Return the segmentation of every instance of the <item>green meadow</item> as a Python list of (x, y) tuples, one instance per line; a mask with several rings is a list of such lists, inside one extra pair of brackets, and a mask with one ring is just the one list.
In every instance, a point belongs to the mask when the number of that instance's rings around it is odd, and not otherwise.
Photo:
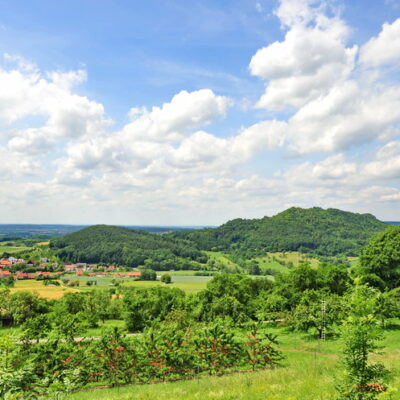
[[(313, 336), (289, 331), (285, 328), (271, 327), (270, 331), (279, 335), (280, 347), (285, 357), (280, 367), (270, 370), (260, 370), (255, 372), (235, 373), (219, 377), (215, 376), (204, 376), (192, 380), (127, 386), (80, 391), (66, 397), (71, 400), (159, 400), (206, 400), (210, 399), (231, 400), (338, 400), (335, 396), (335, 378), (341, 374), (338, 361), (341, 347), (341, 343), (339, 339), (316, 340)], [(387, 331), (380, 354), (372, 356), (375, 360), (379, 360), (394, 371), (400, 372), (400, 325), (391, 330)], [(400, 384), (399, 374), (391, 383), (391, 387), (398, 388)], [(385, 399), (399, 400), (399, 397), (390, 397), (387, 392)]]

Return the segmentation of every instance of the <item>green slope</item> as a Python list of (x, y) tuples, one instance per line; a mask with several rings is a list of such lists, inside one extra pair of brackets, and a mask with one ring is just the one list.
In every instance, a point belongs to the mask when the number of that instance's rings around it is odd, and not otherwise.
[[(127, 228), (103, 225), (95, 225), (50, 241), (50, 246), (62, 260), (70, 262), (113, 263), (135, 267), (144, 264), (145, 260), (151, 260), (150, 267), (158, 269), (190, 269), (190, 261), (206, 261), (206, 256), (197, 249), (195, 245), (184, 240)], [(189, 260), (185, 264), (182, 259)]]
[(231, 252), (249, 258), (271, 252), (294, 251), (330, 256), (341, 254), (355, 257), (373, 235), (386, 229), (389, 225), (378, 220), (372, 214), (360, 214), (334, 209), (324, 209), (315, 207), (308, 209), (297, 208), (293, 207), (274, 216), (251, 220), (237, 219), (230, 221), (220, 227), (187, 232), (177, 232), (170, 234), (174, 237), (184, 238), (193, 241), (200, 249)]

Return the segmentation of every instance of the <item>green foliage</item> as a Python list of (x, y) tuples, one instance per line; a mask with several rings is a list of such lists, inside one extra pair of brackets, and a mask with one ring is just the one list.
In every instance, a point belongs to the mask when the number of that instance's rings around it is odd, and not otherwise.
[(185, 293), (181, 290), (176, 288), (158, 287), (147, 288), (125, 290), (123, 299), (125, 310), (125, 320), (128, 330), (132, 332), (141, 331), (153, 321), (161, 321), (172, 311), (176, 309), (182, 308), (185, 298)]
[(147, 232), (120, 227), (101, 225), (89, 227), (62, 237), (51, 240), (50, 246), (62, 260), (69, 262), (112, 263), (134, 267), (146, 264), (150, 268), (159, 270), (172, 269), (195, 269), (199, 262), (207, 262), (206, 256), (196, 248), (193, 244), (181, 239), (175, 239), (166, 235), (152, 234)]
[(371, 363), (369, 360), (370, 354), (379, 349), (378, 343), (382, 338), (382, 331), (377, 320), (373, 314), (376, 309), (376, 303), (377, 299), (376, 294), (373, 289), (364, 286), (360, 286), (355, 288), (349, 297), (350, 309), (350, 314), (343, 325), (342, 331), (343, 341), (343, 354), (341, 360), (344, 371), (343, 379), (338, 383), (337, 387), (340, 394), (339, 400), (372, 400), (377, 399), (379, 394), (385, 391), (387, 388), (385, 384), (389, 375), (389, 372), (382, 363)]
[(189, 239), (205, 250), (214, 250), (230, 252), (248, 259), (256, 256), (263, 255), (267, 252), (298, 251), (305, 253), (313, 253), (328, 256), (343, 254), (355, 256), (373, 235), (384, 230), (388, 226), (369, 214), (359, 214), (333, 209), (324, 210), (316, 207), (308, 209), (297, 208), (293, 207), (272, 217), (267, 217), (252, 220), (238, 219), (233, 220), (215, 229), (211, 228), (186, 232), (174, 232), (169, 235), (173, 237)]
[(9, 275), (11, 276), (5, 277), (0, 277), (0, 288), (2, 287), (9, 288), (14, 287), (14, 280), (13, 276)]
[(370, 241), (361, 252), (359, 261), (360, 265), (358, 272), (359, 275), (366, 275), (371, 276), (371, 274), (376, 277), (374, 282), (370, 280), (368, 281), (375, 284), (374, 286), (379, 287), (383, 285), (389, 288), (394, 288), (400, 286), (400, 226), (393, 226), (388, 228), (383, 232), (378, 234), (370, 240)]
[(167, 274), (163, 274), (161, 277), (161, 282), (166, 283), (164, 284), (168, 284), (172, 283), (172, 280), (171, 275)]

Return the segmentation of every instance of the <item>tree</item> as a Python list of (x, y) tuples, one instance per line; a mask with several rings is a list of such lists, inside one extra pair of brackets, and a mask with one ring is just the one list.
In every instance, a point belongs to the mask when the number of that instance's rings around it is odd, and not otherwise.
[(323, 338), (323, 333), (329, 333), (335, 325), (339, 325), (343, 319), (344, 313), (344, 307), (340, 297), (337, 295), (332, 294), (330, 295), (323, 291), (318, 291), (310, 290), (304, 292), (299, 304), (291, 313), (289, 316), (288, 323), (291, 327), (297, 330), (306, 331), (313, 329), (316, 331), (319, 338)]
[(141, 270), (141, 275), (140, 279), (143, 280), (149, 281), (153, 281), (157, 280), (157, 276), (156, 272), (150, 269), (146, 269), (142, 271)]
[(172, 283), (171, 275), (167, 274), (163, 274), (161, 277), (161, 282), (166, 283), (164, 284), (168, 284)]
[(390, 288), (394, 288), (400, 286), (400, 274), (399, 270), (400, 266), (400, 226), (391, 226), (383, 232), (378, 234), (370, 240), (368, 244), (361, 250), (359, 262), (360, 264), (358, 271), (359, 275), (374, 274), (378, 277)]
[(22, 292), (17, 292), (11, 295), (7, 303), (7, 307), (9, 312), (15, 324), (19, 325), (31, 318), (33, 318), (40, 314), (46, 313), (48, 310), (48, 304), (46, 300), (38, 296), (38, 294), (24, 291)]
[(382, 332), (377, 319), (372, 315), (376, 309), (377, 292), (367, 286), (357, 286), (351, 294), (348, 299), (350, 306), (351, 314), (344, 322), (342, 330), (342, 335), (344, 343), (341, 363), (344, 370), (342, 381), (337, 384), (337, 389), (340, 394), (340, 400), (376, 400), (378, 395), (386, 390), (385, 384), (388, 377), (388, 371), (382, 363), (370, 363), (369, 358), (370, 354), (379, 348), (378, 343), (382, 338)]

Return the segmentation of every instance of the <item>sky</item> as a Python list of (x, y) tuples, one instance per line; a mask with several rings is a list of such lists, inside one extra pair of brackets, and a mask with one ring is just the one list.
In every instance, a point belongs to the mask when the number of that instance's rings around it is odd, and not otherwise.
[(363, 213), (371, 213), (384, 220), (400, 220), (400, 0), (207, 0), (190, 2), (183, 0), (30, 0), (0, 1), (0, 223), (41, 223), (147, 225), (218, 225), (234, 218), (257, 218), (278, 213), (291, 206), (336, 208)]

